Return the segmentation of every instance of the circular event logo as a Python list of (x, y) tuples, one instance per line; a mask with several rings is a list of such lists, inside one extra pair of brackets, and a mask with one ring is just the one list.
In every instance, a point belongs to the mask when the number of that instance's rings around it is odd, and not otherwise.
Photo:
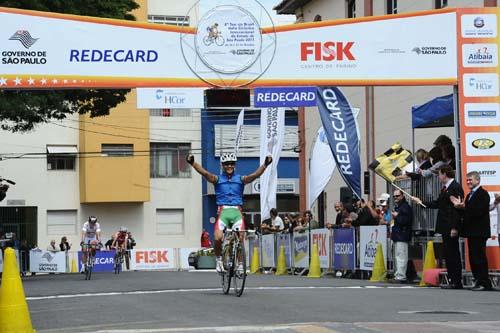
[(260, 27), (253, 15), (241, 7), (228, 5), (216, 7), (205, 14), (198, 23), (198, 27), (195, 39), (195, 45), (197, 54), (206, 66), (215, 71), (221, 73), (238, 73), (243, 71), (250, 67), (258, 58), (260, 54), (262, 43), (262, 39)]

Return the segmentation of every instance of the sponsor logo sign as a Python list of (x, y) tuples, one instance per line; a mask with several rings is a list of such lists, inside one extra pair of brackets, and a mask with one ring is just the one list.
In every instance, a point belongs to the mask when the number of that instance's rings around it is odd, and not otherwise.
[(320, 260), (320, 268), (329, 268), (330, 256), (330, 231), (326, 229), (318, 229), (311, 231), (312, 242), (311, 243), (312, 245), (317, 244), (318, 246), (318, 252)]
[(485, 132), (481, 133), (466, 133), (466, 150), (468, 156), (496, 156), (500, 155), (500, 133), (494, 132)]
[(382, 247), (384, 258), (387, 258), (387, 228), (384, 226), (360, 226), (360, 269), (369, 271), (373, 270), (377, 248), (379, 241), (382, 245)]
[(309, 254), (308, 233), (294, 233), (293, 242), (294, 266), (300, 268), (304, 267), (308, 267), (309, 261)]
[(499, 95), (499, 77), (497, 73), (483, 73), (479, 74), (463, 74), (463, 81), (464, 97), (495, 97)]
[(498, 48), (496, 44), (462, 44), (462, 63), (464, 67), (496, 67), (498, 64)]
[(462, 37), (467, 38), (493, 38), (497, 36), (497, 16), (494, 14), (469, 14), (461, 16), (461, 29)]
[(312, 106), (316, 106), (316, 87), (277, 87), (275, 88), (258, 88), (254, 89), (254, 103), (255, 107), (289, 107)]
[(274, 235), (270, 234), (272, 235), (263, 235), (262, 238), (262, 266), (267, 268), (270, 267), (274, 267), (275, 265), (274, 244)]
[[(9, 48), (1, 50), (1, 63), (4, 65), (43, 65), (47, 63), (47, 52), (44, 50), (39, 50), (31, 49), (40, 38), (33, 38), (31, 34), (28, 30), (18, 30), (7, 40), (15, 42), (18, 44), (1, 43)], [(20, 46), (17, 48), (14, 46)]]
[(334, 229), (333, 246), (333, 265), (335, 269), (348, 269), (352, 270), (355, 268), (356, 252), (355, 235), (355, 231), (353, 227), (348, 229)]
[[(112, 272), (113, 270), (115, 251), (96, 251), (94, 260), (94, 264), (93, 271), (96, 272)], [(82, 259), (84, 254), (80, 251), (78, 253), (78, 266), (80, 271), (83, 271), (83, 267), (84, 267)]]
[(465, 103), (464, 107), (465, 121), (466, 126), (500, 126), (500, 103)]
[(308, 41), (306, 42), (301, 42), (300, 47), (300, 60), (304, 62), (305, 61), (353, 61), (357, 59), (354, 57), (352, 49), (355, 43), (352, 41), (347, 42), (343, 41), (327, 41), (323, 42), (317, 41)]
[(41, 272), (62, 273), (66, 272), (66, 252), (55, 252), (36, 250), (32, 250), (30, 253), (30, 272)]
[(481, 177), (481, 185), (492, 186), (496, 186), (500, 185), (500, 162), (467, 162), (467, 172), (477, 171)]
[(443, 46), (422, 46), (418, 47), (414, 47), (411, 51), (415, 53), (418, 55), (446, 55), (447, 53), (447, 47)]
[(164, 248), (160, 249), (153, 249), (131, 250), (131, 269), (136, 270), (150, 270), (167, 269), (171, 269), (175, 268), (174, 256), (174, 252), (173, 248)]
[(204, 108), (204, 90), (196, 88), (137, 88), (137, 108), (142, 109), (161, 109), (166, 108), (179, 109), (188, 108), (186, 109), (197, 108)]

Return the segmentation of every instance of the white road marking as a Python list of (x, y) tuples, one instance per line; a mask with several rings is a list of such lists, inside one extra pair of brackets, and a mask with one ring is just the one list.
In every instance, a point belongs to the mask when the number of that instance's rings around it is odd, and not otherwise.
[[(111, 296), (132, 295), (155, 294), (182, 293), (199, 292), (204, 292), (221, 291), (221, 288), (200, 288), (198, 289), (178, 289), (156, 290), (133, 291), (115, 292), (87, 293), (40, 296), (26, 297), (27, 301), (45, 300), (54, 299), (83, 298), (84, 297)], [(271, 291), (278, 290), (303, 290), (320, 289), (324, 290), (326, 289), (330, 290), (341, 289), (388, 289), (389, 287), (383, 286), (297, 286), (293, 287), (289, 286), (287, 287), (246, 287), (245, 290), (266, 290)], [(391, 289), (399, 288), (402, 289), (415, 289), (418, 287), (406, 286), (404, 287), (390, 287)]]

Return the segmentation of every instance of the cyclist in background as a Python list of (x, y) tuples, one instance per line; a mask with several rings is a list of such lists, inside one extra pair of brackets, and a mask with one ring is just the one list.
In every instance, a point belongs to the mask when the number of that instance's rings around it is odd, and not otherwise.
[(126, 253), (128, 241), (128, 229), (125, 227), (123, 225), (115, 235), (111, 248), (114, 248), (120, 251), (121, 251), (122, 255)]
[(218, 207), (218, 216), (214, 231), (214, 250), (216, 257), (216, 269), (219, 273), (223, 271), (222, 252), (222, 243), (224, 235), (223, 233), (225, 228), (231, 229), (236, 228), (241, 231), (245, 230), (245, 227), (242, 214), (243, 198), (243, 194), (244, 186), (252, 182), (263, 174), (266, 169), (272, 162), (272, 156), (267, 156), (264, 163), (253, 173), (244, 177), (235, 173), (235, 166), (237, 159), (236, 153), (223, 153), (220, 158), (222, 171), (218, 176), (211, 173), (206, 170), (199, 164), (194, 161), (194, 156), (190, 154), (186, 156), (186, 161), (201, 175), (208, 181), (214, 184), (216, 196), (216, 203)]
[(82, 248), (82, 262), (86, 264), (87, 258), (87, 252), (90, 246), (89, 245), (95, 246), (100, 243), (101, 236), (100, 235), (101, 232), (100, 225), (97, 221), (97, 218), (94, 216), (90, 216), (84, 224), (82, 228), (81, 237), (81, 242), (80, 244)]

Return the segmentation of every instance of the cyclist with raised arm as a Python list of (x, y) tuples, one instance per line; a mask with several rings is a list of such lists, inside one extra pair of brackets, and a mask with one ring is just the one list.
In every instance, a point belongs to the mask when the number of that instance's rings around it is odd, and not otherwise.
[(222, 171), (218, 176), (207, 171), (199, 164), (195, 162), (193, 154), (187, 155), (186, 160), (194, 169), (215, 187), (216, 201), (218, 208), (218, 216), (214, 231), (215, 244), (214, 245), (214, 250), (216, 257), (216, 269), (219, 273), (223, 271), (222, 252), (223, 232), (225, 228), (233, 229), (237, 228), (241, 231), (245, 230), (245, 227), (242, 214), (243, 198), (243, 194), (244, 186), (252, 182), (263, 174), (266, 169), (272, 162), (272, 156), (267, 156), (264, 164), (259, 167), (254, 173), (244, 176), (235, 173), (235, 166), (237, 159), (236, 153), (223, 153), (220, 158)]
[(95, 246), (100, 243), (101, 238), (100, 234), (101, 232), (100, 225), (97, 221), (97, 218), (94, 216), (90, 216), (84, 224), (82, 228), (81, 235), (81, 242), (80, 244), (82, 248), (82, 262), (85, 263), (87, 262), (87, 253), (90, 245)]

